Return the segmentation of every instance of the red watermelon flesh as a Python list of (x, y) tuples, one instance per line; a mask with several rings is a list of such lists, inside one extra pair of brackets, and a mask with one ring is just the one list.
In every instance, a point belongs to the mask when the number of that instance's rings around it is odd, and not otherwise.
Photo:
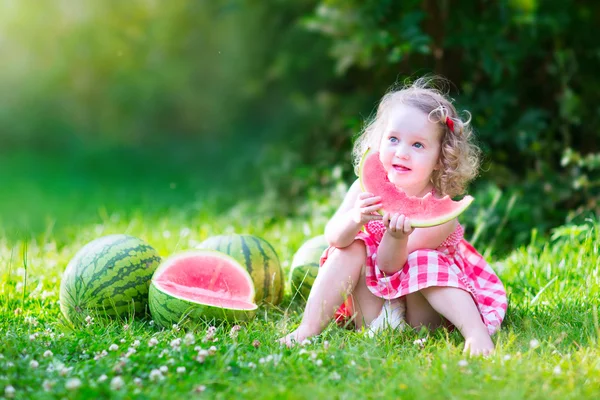
[(228, 309), (249, 310), (256, 309), (257, 305), (253, 304), (255, 291), (251, 278), (245, 269), (229, 256), (212, 251), (194, 251), (184, 253), (175, 258), (171, 258), (169, 263), (159, 270), (157, 275), (153, 278), (153, 282), (160, 290), (178, 298), (205, 305), (220, 307)]
[(470, 205), (474, 198), (468, 195), (459, 201), (453, 201), (448, 195), (438, 200), (430, 192), (421, 198), (414, 196), (409, 196), (389, 181), (387, 174), (379, 158), (379, 152), (366, 151), (362, 158), (359, 169), (359, 178), (362, 189), (382, 198), (382, 210), (393, 213), (401, 213), (410, 218), (412, 227), (428, 227), (442, 224), (451, 220), (459, 215)]

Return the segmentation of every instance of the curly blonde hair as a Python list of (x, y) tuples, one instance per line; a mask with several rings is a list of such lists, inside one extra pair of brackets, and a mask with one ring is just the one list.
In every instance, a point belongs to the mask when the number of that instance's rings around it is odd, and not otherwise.
[[(473, 132), (470, 125), (471, 117), (467, 111), (468, 118), (464, 119), (460, 117), (452, 102), (441, 90), (435, 87), (434, 83), (438, 82), (446, 83), (443, 79), (434, 77), (418, 78), (415, 82), (398, 89), (394, 87), (386, 93), (380, 102), (375, 115), (368, 120), (364, 128), (355, 141), (352, 154), (356, 172), (362, 156), (368, 148), (379, 149), (381, 139), (387, 124), (390, 109), (398, 105), (408, 105), (423, 111), (428, 117), (429, 121), (437, 124), (441, 132), (440, 168), (433, 171), (431, 180), (437, 192), (452, 197), (464, 193), (469, 182), (477, 176), (480, 162), (480, 150), (473, 142)], [(448, 117), (454, 122), (452, 131), (446, 121)]]

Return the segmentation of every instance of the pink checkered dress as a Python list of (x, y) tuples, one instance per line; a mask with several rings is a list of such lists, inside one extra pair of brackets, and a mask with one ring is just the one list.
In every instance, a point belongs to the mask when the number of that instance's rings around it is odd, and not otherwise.
[[(418, 250), (409, 254), (408, 259), (402, 270), (387, 276), (377, 267), (377, 250), (386, 228), (381, 221), (370, 221), (365, 227), (365, 231), (359, 232), (355, 238), (364, 241), (366, 248), (366, 282), (368, 287), (376, 296), (386, 299), (398, 298), (431, 286), (444, 286), (460, 288), (470, 293), (479, 309), (483, 321), (486, 325), (490, 334), (496, 333), (505, 315), (508, 303), (505, 290), (500, 280), (486, 261), (464, 238), (464, 229), (459, 223), (456, 229), (436, 250), (426, 249)], [(352, 315), (351, 302), (348, 301), (340, 307), (336, 315), (337, 321)], [(324, 263), (333, 247), (325, 251), (321, 259), (321, 265)]]

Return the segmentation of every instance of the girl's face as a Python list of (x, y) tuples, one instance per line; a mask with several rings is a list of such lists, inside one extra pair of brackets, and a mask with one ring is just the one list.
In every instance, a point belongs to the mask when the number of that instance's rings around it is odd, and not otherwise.
[(431, 173), (438, 168), (441, 143), (441, 133), (438, 125), (428, 120), (428, 116), (423, 112), (411, 106), (399, 105), (392, 108), (389, 112), (388, 122), (383, 134), (379, 149), (381, 162), (388, 174), (388, 179), (399, 188), (403, 190), (409, 195), (421, 196), (431, 190)]

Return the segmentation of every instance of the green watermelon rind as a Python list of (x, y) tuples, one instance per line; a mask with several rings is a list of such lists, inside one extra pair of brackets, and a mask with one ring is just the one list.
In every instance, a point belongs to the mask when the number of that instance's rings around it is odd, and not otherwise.
[(169, 328), (174, 324), (184, 325), (187, 321), (206, 321), (215, 320), (233, 322), (251, 320), (256, 314), (258, 307), (255, 303), (252, 309), (228, 308), (199, 303), (168, 292), (161, 287), (157, 280), (164, 270), (168, 268), (177, 259), (200, 253), (209, 253), (230, 262), (238, 268), (241, 274), (245, 276), (252, 291), (247, 300), (249, 304), (253, 303), (255, 294), (254, 284), (250, 275), (242, 265), (233, 258), (223, 253), (211, 250), (204, 249), (202, 250), (190, 250), (181, 252), (166, 259), (156, 271), (151, 282), (148, 296), (150, 312), (154, 321), (165, 328)]
[(160, 263), (161, 259), (156, 250), (141, 239), (128, 235), (116, 234), (102, 237), (91, 241), (76, 253), (67, 266), (62, 276), (59, 295), (61, 312), (69, 323), (75, 325), (82, 324), (87, 316), (95, 318), (117, 318), (136, 314), (141, 316), (147, 311), (149, 287), (152, 275)]
[(251, 276), (256, 290), (255, 302), (258, 304), (266, 304), (277, 305), (282, 301), (285, 287), (285, 280), (282, 268), (277, 253), (270, 243), (264, 239), (257, 236), (246, 234), (232, 234), (213, 236), (208, 238), (199, 244), (196, 248), (214, 250), (231, 256), (244, 266)]
[(296, 299), (299, 298), (305, 301), (307, 300), (318, 273), (319, 267), (319, 263), (310, 263), (310, 264), (295, 266), (290, 272), (290, 277), (289, 277), (292, 299)]
[[(420, 219), (411, 218), (411, 226), (420, 228), (436, 226), (448, 222), (462, 214), (470, 205), (474, 199), (472, 196), (468, 195), (461, 200), (461, 207), (457, 208), (453, 212), (441, 215), (439, 218), (431, 218), (422, 220)], [(363, 179), (363, 175), (364, 164), (371, 149), (369, 147), (364, 153), (360, 160), (358, 173), (360, 186), (362, 191), (366, 191)], [(380, 210), (376, 211), (383, 216), (384, 210)]]

